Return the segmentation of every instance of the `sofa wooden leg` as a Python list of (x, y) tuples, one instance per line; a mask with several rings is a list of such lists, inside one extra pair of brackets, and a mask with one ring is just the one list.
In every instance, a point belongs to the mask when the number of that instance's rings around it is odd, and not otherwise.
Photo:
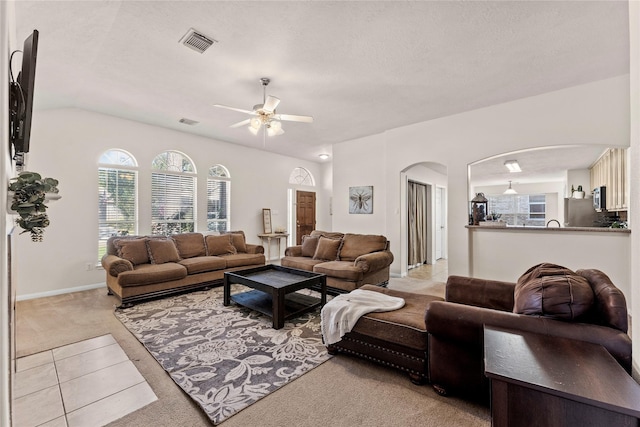
[(407, 374), (409, 375), (410, 381), (414, 384), (419, 385), (423, 385), (427, 382), (425, 378), (422, 376), (418, 374), (412, 373)]
[(447, 396), (447, 392), (445, 388), (439, 385), (435, 384), (433, 384), (433, 388), (436, 393), (441, 396)]

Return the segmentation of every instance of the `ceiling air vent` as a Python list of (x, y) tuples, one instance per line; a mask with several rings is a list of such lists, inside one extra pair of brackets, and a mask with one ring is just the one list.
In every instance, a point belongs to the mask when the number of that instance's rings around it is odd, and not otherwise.
[(191, 126), (200, 123), (197, 121), (186, 118), (182, 118), (178, 120), (180, 121), (179, 122), (184, 124), (189, 125)]
[(191, 27), (184, 37), (179, 41), (186, 46), (200, 53), (202, 53), (206, 50), (217, 41), (209, 38), (197, 32)]

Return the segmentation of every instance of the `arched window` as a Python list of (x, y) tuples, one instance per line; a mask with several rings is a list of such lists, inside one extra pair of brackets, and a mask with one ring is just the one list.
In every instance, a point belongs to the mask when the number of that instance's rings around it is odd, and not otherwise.
[(98, 195), (98, 260), (106, 253), (106, 242), (109, 237), (119, 235), (137, 234), (137, 182), (138, 166), (136, 161), (131, 154), (119, 149), (113, 149), (105, 152), (100, 156), (98, 171), (99, 178)]
[(223, 165), (215, 165), (209, 169), (207, 183), (207, 230), (220, 232), (229, 231), (230, 183), (231, 185), (229, 172)]
[(196, 183), (195, 168), (192, 161), (184, 154), (174, 151), (167, 151), (158, 155), (152, 162), (151, 199), (151, 229), (153, 234), (169, 235), (195, 231), (195, 214), (196, 210), (195, 201), (195, 193)]
[(290, 175), (289, 180), (289, 184), (300, 185), (315, 186), (315, 183), (313, 177), (310, 172), (306, 169), (302, 167), (296, 167)]

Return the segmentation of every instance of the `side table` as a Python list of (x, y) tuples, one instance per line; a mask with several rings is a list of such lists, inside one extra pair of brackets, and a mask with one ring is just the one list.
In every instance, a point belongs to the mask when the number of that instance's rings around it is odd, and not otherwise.
[(280, 243), (282, 238), (287, 239), (290, 234), (284, 233), (263, 233), (258, 235), (264, 243), (266, 239), (267, 251), (267, 262), (271, 262), (271, 257), (270, 253), (271, 243), (272, 239), (276, 239), (278, 248), (278, 259), (280, 258), (281, 250), (281, 245)]
[(491, 405), (492, 427), (543, 426), (547, 427), (624, 426), (638, 426), (640, 418), (640, 387), (602, 346), (586, 342), (519, 331), (514, 331), (484, 326), (485, 375), (491, 380)]

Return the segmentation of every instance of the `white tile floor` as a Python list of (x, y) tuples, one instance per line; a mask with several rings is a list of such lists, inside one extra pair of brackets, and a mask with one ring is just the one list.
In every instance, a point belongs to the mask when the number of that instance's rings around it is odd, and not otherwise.
[(16, 363), (16, 372), (14, 386), (13, 427), (96, 427), (105, 425), (156, 400), (156, 396), (145, 380), (112, 336), (109, 334), (18, 359)]

